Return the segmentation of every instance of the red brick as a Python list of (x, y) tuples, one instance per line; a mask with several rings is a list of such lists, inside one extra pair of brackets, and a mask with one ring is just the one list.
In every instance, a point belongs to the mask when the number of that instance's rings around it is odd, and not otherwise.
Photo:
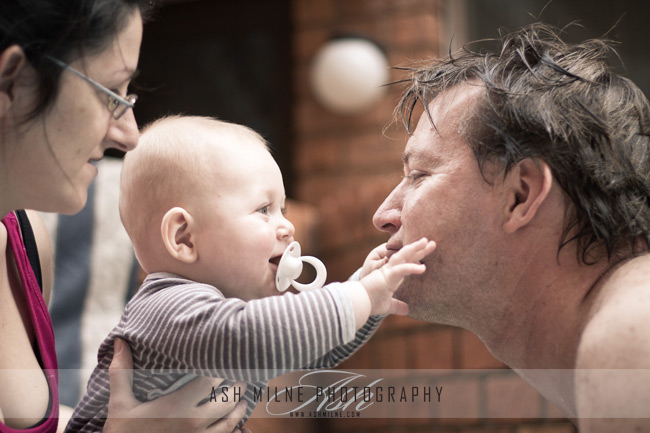
[(374, 368), (372, 363), (374, 358), (373, 353), (373, 345), (375, 342), (372, 338), (369, 342), (364, 345), (353, 355), (337, 367), (343, 369), (356, 369), (354, 370), (363, 369), (369, 369)]
[(545, 402), (545, 417), (548, 419), (564, 419), (566, 418), (566, 414), (559, 409), (552, 403), (547, 400)]
[[(309, 75), (310, 65), (305, 63), (295, 63), (293, 70), (292, 88), (294, 101), (309, 99), (311, 96), (311, 84)], [(303, 138), (303, 136), (298, 136), (294, 139), (299, 140)]]
[(454, 349), (453, 345), (454, 337), (454, 328), (440, 328), (437, 330), (432, 330), (422, 329), (416, 332), (411, 336), (410, 341), (413, 345), (413, 357), (409, 359), (410, 363), (409, 368), (422, 369), (452, 369), (454, 362)]
[[(431, 426), (431, 420), (427, 419), (409, 420), (404, 419), (382, 418), (372, 418), (368, 419), (361, 419), (357, 420), (349, 419), (327, 419), (326, 422), (328, 427), (323, 431), (343, 433), (345, 432), (358, 433), (363, 433), (371, 431), (399, 433), (399, 432), (412, 433), (415, 431), (432, 431)], [(444, 433), (444, 431), (434, 430), (438, 433)], [(425, 429), (421, 430), (417, 430), (418, 426)]]
[(334, 16), (334, 11), (335, 5), (333, 0), (294, 0), (292, 3), (293, 19), (297, 26), (312, 26), (318, 23), (328, 22), (332, 20)]
[[(343, 177), (339, 176), (335, 179), (331, 177), (305, 179), (302, 184), (303, 189), (299, 190), (302, 201), (318, 200), (317, 204), (321, 223), (319, 229), (324, 251), (338, 252), (342, 248), (348, 246), (353, 247), (362, 243), (367, 239), (381, 237), (372, 224), (373, 214), (390, 190), (391, 185), (373, 181), (376, 177), (369, 177), (351, 176)], [(361, 266), (366, 256), (375, 245), (364, 250), (362, 259), (359, 263), (355, 263), (355, 269)], [(327, 187), (317, 184), (327, 181)], [(316, 194), (318, 190), (322, 191), (321, 195)], [(311, 191), (307, 191), (307, 187), (311, 187)]]
[[(285, 433), (289, 431), (293, 433), (309, 433), (314, 431), (319, 420), (315, 419), (302, 419), (280, 418), (260, 418), (252, 417), (245, 423), (245, 427), (253, 432), (276, 433)], [(261, 403), (255, 410), (263, 410), (263, 405)]]
[(314, 100), (312, 98), (298, 101), (294, 104), (294, 115), (296, 123), (295, 127), (298, 132), (313, 133), (333, 127), (333, 121), (324, 122), (326, 113), (324, 109), (318, 106)]
[(363, 17), (372, 12), (372, 5), (378, 2), (371, 0), (338, 0), (337, 5), (339, 17)]
[(428, 46), (437, 48), (438, 42), (438, 32), (439, 30), (436, 18), (430, 14), (423, 13), (418, 15), (398, 17), (393, 20), (393, 25), (392, 34), (394, 39), (394, 43), (398, 45), (409, 46)]
[(331, 255), (324, 252), (321, 257), (327, 267), (328, 273), (328, 281), (346, 281), (361, 265), (365, 256), (363, 252), (355, 251), (342, 251), (335, 255)]
[(316, 139), (304, 140), (295, 152), (295, 156), (294, 165), (297, 176), (301, 176), (304, 172), (310, 175), (320, 172), (328, 172), (335, 171), (343, 162), (343, 158), (344, 145), (338, 140), (331, 138), (325, 138), (321, 139)]
[(485, 404), (487, 418), (498, 418), (503, 419), (507, 422), (516, 422), (523, 419), (536, 418), (543, 416), (542, 411), (542, 400), (538, 393), (522, 379), (512, 372), (508, 374), (498, 373), (494, 372), (485, 380), (486, 398)]
[(381, 131), (382, 127), (378, 125), (376, 129), (359, 137), (355, 137), (354, 143), (347, 147), (347, 164), (366, 170), (375, 170), (380, 167), (384, 168), (391, 168), (400, 174), (402, 170), (401, 156), (404, 148), (404, 141), (390, 140), (383, 136)]
[(375, 360), (373, 368), (396, 369), (404, 369), (408, 368), (408, 360), (412, 355), (411, 335), (396, 335), (379, 341), (375, 342)]
[(286, 204), (287, 212), (286, 217), (291, 221), (295, 228), (295, 239), (300, 242), (304, 252), (312, 252), (309, 254), (317, 254), (319, 243), (317, 239), (318, 234), (317, 229), (319, 222), (319, 218), (318, 213), (315, 207), (304, 203), (293, 200), (287, 200)]
[(386, 10), (392, 15), (400, 13), (402, 14), (407, 13), (421, 13), (425, 12), (424, 5), (422, 0), (386, 0), (390, 9)]
[(550, 424), (530, 425), (525, 425), (517, 427), (516, 433), (574, 433), (578, 431), (573, 424), (569, 420), (564, 422)]
[(459, 433), (513, 433), (512, 427), (508, 426), (496, 425), (498, 426), (482, 425), (484, 426), (477, 427), (473, 426), (465, 427), (459, 430)]
[(441, 401), (438, 410), (441, 423), (470, 424), (482, 416), (481, 405), (481, 395), (480, 382), (474, 378), (469, 376), (451, 376), (448, 378), (442, 378), (437, 382), (442, 386)]
[(304, 66), (308, 66), (303, 71), (302, 67), (299, 71), (308, 78), (309, 74), (309, 67), (316, 53), (331, 37), (331, 29), (320, 27), (309, 27), (299, 30), (294, 38), (293, 50), (294, 61), (295, 65)]
[(405, 316), (397, 316), (393, 315), (386, 318), (384, 324), (387, 329), (406, 329), (411, 328), (418, 327), (422, 326), (423, 322), (417, 321), (413, 319), (409, 318)]
[(504, 364), (494, 358), (489, 352), (482, 341), (472, 333), (462, 330), (459, 335), (460, 347), (459, 368), (470, 369), (481, 369), (504, 368)]

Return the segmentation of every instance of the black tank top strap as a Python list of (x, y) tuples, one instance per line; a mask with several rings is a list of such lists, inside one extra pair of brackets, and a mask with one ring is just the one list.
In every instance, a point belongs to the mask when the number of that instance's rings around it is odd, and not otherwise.
[(28, 259), (33, 270), (42, 294), (43, 289), (40, 260), (33, 230), (26, 213), (23, 209), (15, 211), (16, 218), (19, 224)]

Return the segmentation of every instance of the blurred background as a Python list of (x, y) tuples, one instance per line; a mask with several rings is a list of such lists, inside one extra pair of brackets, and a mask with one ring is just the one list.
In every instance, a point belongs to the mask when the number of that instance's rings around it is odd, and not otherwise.
[[(332, 97), (343, 98), (339, 105), (326, 99), (329, 83), (315, 85), (314, 78), (320, 72), (330, 77), (338, 73), (317, 61), (329, 43), (351, 37), (367, 41), (384, 56), (387, 66), (405, 65), (411, 60), (440, 57), (468, 42), (497, 36), (499, 28), (511, 29), (538, 20), (561, 26), (577, 20), (582, 25), (567, 32), (570, 41), (605, 35), (621, 43), (615, 64), (647, 93), (650, 88), (648, 52), (650, 3), (637, 0), (384, 0), (163, 0), (153, 20), (146, 25), (135, 91), (140, 95), (135, 111), (140, 127), (164, 114), (208, 115), (250, 126), (266, 137), (284, 174), (287, 193), (290, 198), (288, 217), (297, 224), (296, 239), (303, 244), (303, 253), (319, 256), (327, 266), (330, 281), (344, 280), (360, 266), (369, 250), (388, 238), (373, 227), (371, 220), (375, 210), (402, 176), (400, 156), (407, 136), (401, 127), (391, 124), (392, 112), (401, 90), (391, 85), (369, 96), (368, 106), (347, 108), (348, 101), (365, 97), (344, 91)], [(353, 432), (374, 429), (384, 432), (574, 433), (574, 427), (554, 408), (524, 384), (486, 375), (463, 383), (463, 402), (476, 417), (455, 419), (439, 414), (432, 418), (351, 420), (347, 419), (251, 419), (248, 425), (254, 432)], [(376, 336), (342, 367), (362, 369), (502, 369), (504, 365), (492, 358), (479, 340), (463, 330), (392, 317), (386, 320)], [(494, 416), (501, 409), (517, 405), (531, 406), (531, 416), (521, 419)], [(386, 82), (405, 77), (398, 70), (383, 68), (379, 60), (379, 73), (387, 73)], [(375, 71), (364, 69), (361, 77), (374, 76)], [(354, 69), (351, 61), (343, 74)]]

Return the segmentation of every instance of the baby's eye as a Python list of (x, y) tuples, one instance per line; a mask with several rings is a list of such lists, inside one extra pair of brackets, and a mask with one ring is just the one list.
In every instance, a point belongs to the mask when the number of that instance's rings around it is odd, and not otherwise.
[(262, 213), (264, 215), (268, 215), (269, 213), (270, 205), (265, 205), (257, 210), (257, 212)]

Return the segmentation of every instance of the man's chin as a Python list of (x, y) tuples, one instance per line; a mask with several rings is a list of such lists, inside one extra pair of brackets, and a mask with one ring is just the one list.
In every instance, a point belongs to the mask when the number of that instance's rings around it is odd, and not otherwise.
[(406, 302), (407, 304), (411, 304), (415, 298), (413, 294), (417, 294), (418, 292), (417, 286), (421, 286), (421, 280), (416, 279), (421, 275), (412, 275), (404, 278), (402, 283), (394, 293), (394, 298)]

